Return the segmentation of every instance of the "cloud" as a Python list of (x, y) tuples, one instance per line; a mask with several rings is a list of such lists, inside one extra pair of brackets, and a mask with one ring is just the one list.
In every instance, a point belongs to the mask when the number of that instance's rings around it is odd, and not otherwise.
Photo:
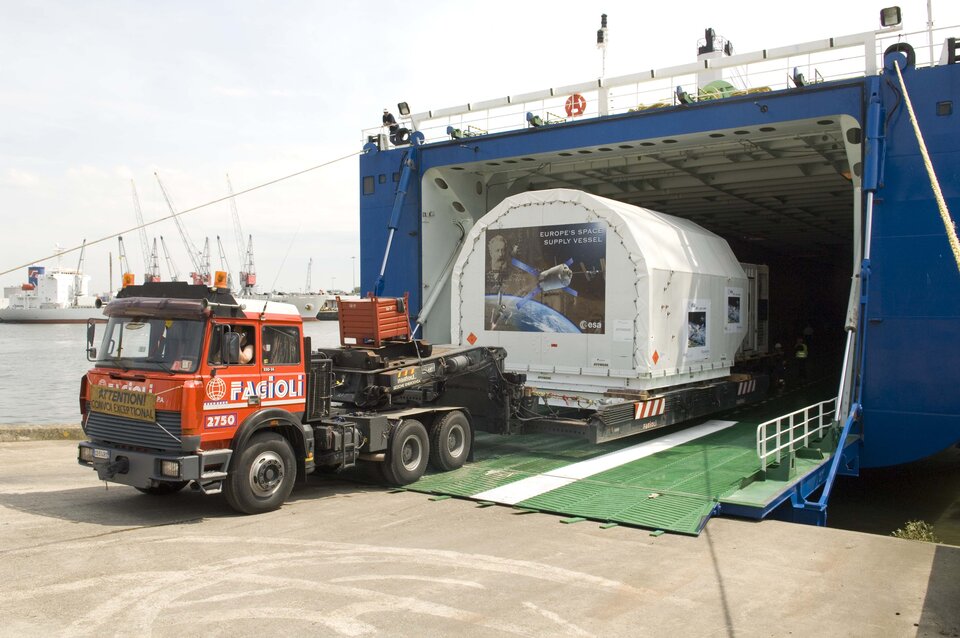
[(259, 97), (259, 93), (253, 89), (242, 87), (233, 87), (217, 86), (212, 89), (213, 93), (227, 97), (238, 98), (248, 98)]
[(25, 171), (11, 168), (7, 170), (3, 180), (4, 184), (16, 187), (27, 188), (31, 188), (40, 185), (42, 181), (40, 177), (32, 173)]

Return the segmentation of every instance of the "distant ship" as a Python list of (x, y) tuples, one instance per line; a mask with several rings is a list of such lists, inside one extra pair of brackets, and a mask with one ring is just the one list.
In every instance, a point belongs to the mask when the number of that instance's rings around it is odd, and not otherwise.
[(0, 303), (0, 322), (13, 323), (85, 323), (92, 318), (105, 320), (102, 309), (103, 301), (99, 296), (89, 294), (90, 277), (77, 270), (56, 268), (47, 273), (44, 266), (30, 266), (28, 270), (28, 281), (20, 286), (9, 286), (4, 288), (4, 296)]
[(314, 293), (288, 293), (276, 291), (269, 293), (242, 293), (244, 297), (249, 298), (266, 299), (272, 301), (288, 303), (296, 306), (303, 321), (313, 321), (317, 319), (317, 314), (323, 307), (328, 296), (322, 292)]

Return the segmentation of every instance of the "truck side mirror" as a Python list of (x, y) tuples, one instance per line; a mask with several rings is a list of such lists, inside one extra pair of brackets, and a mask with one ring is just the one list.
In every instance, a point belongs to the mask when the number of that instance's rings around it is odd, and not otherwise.
[(240, 337), (238, 333), (234, 332), (225, 332), (220, 342), (220, 347), (221, 361), (225, 364), (237, 364), (240, 360)]
[(96, 361), (97, 351), (93, 344), (95, 341), (95, 323), (93, 319), (88, 319), (87, 326), (87, 342), (86, 355), (88, 361)]

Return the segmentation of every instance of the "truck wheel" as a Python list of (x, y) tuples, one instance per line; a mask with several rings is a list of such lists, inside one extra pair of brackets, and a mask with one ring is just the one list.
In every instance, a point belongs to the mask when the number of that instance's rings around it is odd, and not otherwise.
[(288, 441), (280, 435), (272, 432), (266, 432), (255, 436), (240, 453), (235, 466), (225, 482), (225, 496), (230, 506), (236, 510), (248, 514), (254, 514), (272, 511), (280, 507), (292, 491), (296, 478), (297, 466), (293, 450)]
[(469, 456), (472, 437), (472, 429), (468, 418), (462, 411), (451, 411), (444, 415), (436, 421), (431, 429), (430, 444), (430, 466), (441, 471), (449, 471), (462, 467)]
[(183, 489), (188, 483), (188, 481), (181, 481), (177, 482), (162, 482), (147, 488), (136, 487), (136, 489), (142, 493), (157, 496), (167, 495), (176, 493)]
[(411, 419), (404, 419), (394, 432), (385, 460), (382, 464), (382, 473), (387, 482), (394, 485), (405, 485), (417, 481), (425, 472), (430, 453), (430, 445), (426, 429), (421, 422)]

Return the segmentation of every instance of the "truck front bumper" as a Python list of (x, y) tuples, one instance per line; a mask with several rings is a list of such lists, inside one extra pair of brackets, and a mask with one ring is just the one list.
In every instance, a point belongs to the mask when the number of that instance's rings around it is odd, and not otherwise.
[(84, 441), (79, 444), (78, 453), (78, 463), (96, 470), (100, 479), (140, 488), (149, 488), (164, 483), (174, 483), (201, 479), (202, 457), (198, 454), (157, 454), (137, 452), (104, 444)]

